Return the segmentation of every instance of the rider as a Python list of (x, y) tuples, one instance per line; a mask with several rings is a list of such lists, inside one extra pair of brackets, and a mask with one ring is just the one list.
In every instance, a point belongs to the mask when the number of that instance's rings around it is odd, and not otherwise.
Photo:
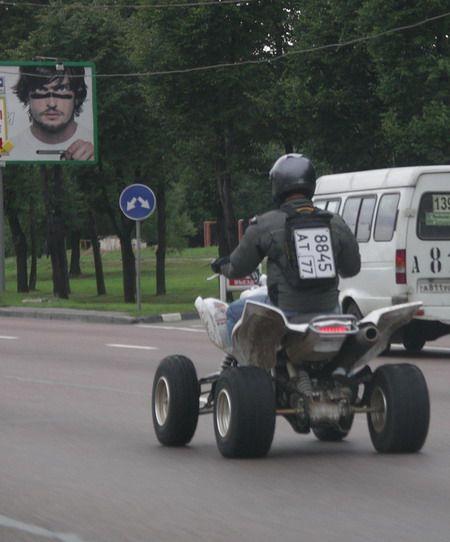
[[(272, 196), (278, 208), (253, 218), (238, 246), (229, 256), (217, 258), (211, 265), (214, 272), (222, 274), (229, 278), (239, 278), (249, 275), (266, 256), (267, 258), (267, 274), (268, 298), (261, 297), (250, 299), (270, 303), (281, 309), (289, 320), (302, 315), (305, 321), (318, 314), (340, 312), (338, 297), (338, 276), (349, 277), (356, 275), (360, 269), (360, 257), (358, 244), (352, 232), (340, 216), (314, 207), (311, 199), (315, 191), (316, 175), (311, 160), (300, 154), (292, 153), (281, 156), (274, 164), (269, 174), (272, 186)], [(230, 336), (234, 325), (241, 316), (247, 298), (232, 302), (227, 311), (227, 325)], [(288, 231), (302, 232), (298, 239), (306, 239), (309, 251), (306, 255), (289, 249)], [(321, 267), (324, 272), (312, 271), (311, 258), (315, 258), (315, 268)]]

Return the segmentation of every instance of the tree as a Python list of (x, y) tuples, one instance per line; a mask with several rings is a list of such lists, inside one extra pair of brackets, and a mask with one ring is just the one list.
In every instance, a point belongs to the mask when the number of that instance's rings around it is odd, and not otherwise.
[(299, 151), (310, 155), (319, 170), (339, 172), (380, 167), (385, 164), (384, 146), (381, 135), (380, 102), (374, 91), (376, 76), (364, 42), (343, 46), (327, 46), (349, 41), (361, 36), (355, 15), (362, 4), (362, 0), (346, 0), (342, 2), (330, 2), (326, 0), (302, 0), (300, 16), (294, 27), (295, 49), (289, 60), (290, 76), (287, 82), (291, 114), (298, 127), (296, 146)]
[(448, 16), (419, 25), (415, 24), (448, 12), (448, 3), (444, 0), (415, 0), (404, 3), (397, 0), (373, 0), (363, 2), (360, 12), (360, 27), (367, 33), (379, 33), (385, 30), (408, 25), (417, 25), (399, 32), (386, 34), (368, 42), (367, 47), (377, 76), (376, 93), (382, 104), (382, 128), (389, 152), (389, 161), (391, 165), (433, 164), (448, 163), (450, 156), (450, 143), (448, 135), (448, 127), (450, 123), (450, 97), (449, 93), (450, 55)]
[[(112, 219), (112, 224), (116, 229), (121, 241), (123, 259), (124, 297), (127, 302), (134, 302), (135, 291), (134, 268), (134, 256), (131, 246), (131, 226), (118, 215), (117, 203), (120, 192), (127, 183), (127, 178), (135, 179), (136, 170), (145, 152), (145, 123), (141, 123), (142, 115), (142, 101), (138, 86), (132, 78), (121, 77), (114, 80), (98, 78), (100, 149), (103, 164), (99, 171), (98, 180), (101, 186), (92, 188), (101, 191), (104, 209)], [(49, 10), (42, 10), (37, 18), (39, 26), (17, 50), (23, 59), (29, 57), (37, 52), (43, 56), (74, 60), (86, 60), (86, 56), (95, 63), (100, 73), (126, 73), (134, 70), (129, 60), (124, 46), (125, 32), (129, 10), (120, 11), (120, 1), (117, 9), (99, 10), (89, 2), (76, 2), (62, 5), (58, 2), (52, 2)], [(61, 258), (56, 258), (55, 265), (59, 262), (63, 265)], [(143, 146), (136, 145), (138, 140)]]
[[(36, 202), (40, 200), (37, 195), (39, 183), (33, 182), (33, 172), (32, 168), (21, 169), (15, 166), (6, 167), (4, 176), (5, 184), (5, 209), (13, 240), (16, 254), (17, 284), (17, 292), (25, 292), (36, 287), (36, 257), (38, 249), (39, 225), (37, 206)], [(38, 10), (30, 14), (28, 9), (15, 3), (14, 5), (0, 5), (0, 17), (2, 28), (2, 38), (0, 44), (0, 58), (16, 60), (12, 52), (21, 42), (25, 40), (36, 24), (36, 14)], [(29, 247), (31, 251), (30, 277), (27, 276), (27, 260)], [(30, 232), (30, 246), (27, 241), (27, 232), (28, 228)], [(45, 4), (45, 1), (38, 1), (37, 4)]]
[[(186, 8), (180, 18), (179, 9), (142, 10), (137, 17), (142, 29), (136, 33), (132, 44), (137, 65), (142, 69), (153, 71), (164, 70), (187, 70), (183, 73), (149, 79), (147, 87), (149, 96), (155, 99), (165, 138), (170, 137), (173, 149), (179, 149), (178, 140), (189, 140), (190, 160), (202, 174), (203, 190), (212, 195), (219, 225), (220, 253), (229, 253), (237, 243), (237, 232), (233, 198), (233, 193), (239, 185), (243, 164), (252, 156), (255, 138), (260, 137), (253, 129), (258, 125), (255, 102), (252, 98), (264, 84), (264, 68), (245, 65), (222, 69), (202, 70), (197, 68), (225, 63), (232, 64), (267, 57), (265, 51), (268, 41), (267, 25), (274, 12), (276, 3), (243, 3), (239, 5), (220, 5)], [(176, 160), (171, 154), (170, 160), (176, 172)], [(178, 172), (183, 168), (178, 164)]]

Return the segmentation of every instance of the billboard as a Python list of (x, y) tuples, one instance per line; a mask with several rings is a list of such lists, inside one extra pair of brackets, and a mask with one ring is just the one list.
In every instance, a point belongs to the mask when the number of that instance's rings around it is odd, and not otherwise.
[(96, 163), (98, 159), (97, 128), (95, 80), (95, 66), (88, 62), (39, 61), (27, 62), (0, 62), (0, 161), (13, 164), (28, 163), (61, 163), (86, 165)]

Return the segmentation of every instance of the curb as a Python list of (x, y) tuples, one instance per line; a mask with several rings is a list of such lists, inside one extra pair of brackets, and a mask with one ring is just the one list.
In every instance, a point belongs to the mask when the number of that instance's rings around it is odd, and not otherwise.
[(83, 321), (93, 323), (133, 324), (146, 323), (171, 322), (175, 322), (183, 320), (189, 320), (198, 319), (198, 315), (194, 312), (190, 313), (169, 313), (149, 316), (135, 317), (122, 313), (117, 313), (104, 311), (69, 309), (47, 308), (29, 308), (10, 307), (6, 308), (0, 308), (0, 317), (34, 318), (43, 319)]
[(164, 322), (175, 322), (185, 320), (194, 320), (199, 319), (199, 315), (194, 312), (190, 313), (168, 313), (157, 315), (140, 317), (136, 318), (134, 323), (141, 323)]

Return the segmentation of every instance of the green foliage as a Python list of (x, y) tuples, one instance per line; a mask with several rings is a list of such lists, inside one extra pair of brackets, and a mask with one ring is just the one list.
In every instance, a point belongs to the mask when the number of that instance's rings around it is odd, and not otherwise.
[[(448, 162), (450, 155), (450, 143), (448, 135), (448, 122), (450, 114), (450, 106), (448, 85), (450, 72), (450, 50), (448, 26), (448, 18), (441, 18), (434, 21), (410, 28), (404, 31), (386, 35), (367, 44), (377, 78), (376, 92), (382, 102), (383, 135), (389, 150), (392, 165), (430, 164)], [(360, 24), (363, 31), (375, 33), (384, 29), (410, 25), (442, 14), (448, 11), (448, 3), (444, 0), (415, 0), (405, 3), (398, 0), (365, 0), (360, 10)]]
[[(188, 247), (188, 239), (197, 232), (190, 218), (186, 204), (186, 196), (189, 188), (181, 183), (177, 183), (170, 188), (166, 196), (168, 202), (167, 217), (167, 230), (166, 239), (168, 250), (172, 249), (179, 252)], [(151, 245), (158, 245), (157, 229), (155, 217), (153, 215), (142, 223), (142, 235), (144, 240)]]
[(312, 156), (315, 162), (322, 161), (326, 169), (333, 172), (382, 167), (386, 164), (381, 137), (380, 102), (374, 90), (376, 79), (366, 48), (366, 42), (339, 47), (319, 48), (333, 44), (342, 43), (360, 37), (358, 21), (354, 14), (361, 6), (362, 0), (347, 0), (343, 2), (330, 2), (326, 0), (304, 0), (302, 4), (302, 10), (299, 24), (295, 26), (296, 50), (316, 48), (317, 52), (294, 55), (291, 59), (290, 102), (299, 123), (299, 148)]
[[(41, 0), (42, 8), (19, 3), (0, 7), (2, 26), (1, 57), (8, 61), (40, 56), (96, 62), (101, 164), (96, 167), (65, 170), (63, 203), (66, 229), (80, 229), (86, 237), (88, 210), (94, 210), (100, 234), (130, 233), (135, 225), (123, 218), (117, 206), (120, 191), (133, 181), (148, 184), (167, 205), (144, 224), (143, 234), (151, 244), (157, 244), (157, 220), (166, 218), (167, 247), (179, 250), (186, 245), (186, 235), (200, 234), (204, 220), (246, 218), (265, 211), (271, 204), (268, 170), (279, 155), (287, 151), (301, 152), (312, 157), (318, 173), (424, 163), (448, 163), (450, 152), (448, 133), (450, 110), (448, 86), (450, 67), (448, 17), (427, 21), (449, 10), (447, 0), (282, 0), (257, 0), (247, 3), (179, 7), (175, 0), (172, 7), (147, 9), (158, 1), (139, 0), (135, 8), (126, 0), (114, 0), (107, 9), (90, 0)], [(38, 167), (7, 167), (5, 173), (5, 202), (8, 209), (17, 212), (27, 236), (33, 227), (42, 251), (46, 230), (41, 178)], [(388, 34), (386, 30), (408, 25), (413, 27)], [(172, 74), (154, 74), (174, 70), (186, 71)], [(236, 64), (228, 67), (213, 67), (222, 64)]]
[(180, 184), (176, 184), (168, 193), (168, 199), (170, 202), (167, 218), (168, 223), (167, 246), (178, 251), (188, 247), (188, 237), (195, 235), (195, 228), (190, 218), (185, 204), (186, 200), (185, 198), (188, 188)]
[[(177, 178), (189, 184), (188, 200), (193, 223), (199, 228), (205, 219), (214, 219), (220, 215), (230, 196), (239, 213), (248, 216), (254, 214), (254, 197), (247, 197), (249, 190), (248, 184), (256, 185), (258, 180), (253, 173), (261, 164), (261, 159), (254, 156), (260, 149), (259, 140), (272, 138), (265, 126), (265, 121), (255, 97), (268, 83), (269, 68), (251, 65), (193, 71), (162, 77), (154, 77), (145, 81), (147, 98), (154, 103), (161, 128), (165, 132), (162, 144), (170, 153), (170, 171), (165, 170), (171, 178)], [(130, 36), (131, 54), (140, 70), (153, 71), (193, 68), (267, 58), (274, 54), (269, 49), (275, 38), (270, 37), (284, 10), (278, 3), (270, 2), (258, 3), (198, 7), (184, 10), (182, 18), (178, 9), (141, 10), (137, 18), (140, 31)]]

